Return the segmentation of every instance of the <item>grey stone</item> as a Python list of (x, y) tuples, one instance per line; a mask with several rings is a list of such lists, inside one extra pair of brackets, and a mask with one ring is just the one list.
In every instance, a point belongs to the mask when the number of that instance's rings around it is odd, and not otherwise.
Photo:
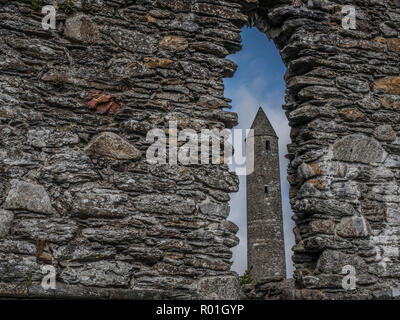
[(76, 134), (66, 131), (62, 131), (56, 130), (49, 128), (41, 128), (39, 129), (33, 129), (28, 131), (28, 141), (30, 145), (39, 148), (57, 148), (61, 147), (65, 145), (74, 145), (79, 143), (79, 138)]
[(360, 134), (356, 134), (347, 136), (336, 142), (333, 148), (333, 159), (342, 161), (351, 162), (356, 162), (368, 164), (371, 163), (379, 163), (383, 162), (386, 158), (387, 154), (380, 144), (374, 139)]
[(93, 218), (119, 218), (125, 216), (129, 210), (126, 210), (124, 205), (128, 202), (128, 197), (120, 192), (115, 192), (114, 190), (100, 189), (92, 189), (83, 193), (78, 193), (75, 197), (72, 208), (72, 214), (80, 217)]
[(360, 93), (368, 93), (370, 89), (367, 81), (359, 80), (355, 78), (346, 76), (342, 76), (337, 78), (337, 83), (341, 86), (345, 87), (355, 92)]
[(159, 195), (156, 194), (152, 195), (144, 195), (140, 196), (135, 199), (135, 206), (139, 211), (149, 213), (169, 214), (184, 215), (188, 215), (193, 213), (196, 208), (194, 200), (189, 198), (185, 198), (180, 196), (174, 195)]
[(20, 255), (0, 253), (0, 282), (9, 282), (18, 283), (21, 285), (24, 281), (28, 277), (35, 281), (41, 280), (43, 276), (41, 272), (39, 264), (38, 265), (36, 261), (36, 257), (32, 256), (25, 257)]
[(9, 253), (21, 254), (30, 255), (35, 255), (36, 253), (36, 246), (33, 244), (27, 241), (17, 240), (5, 240), (3, 239), (0, 243), (0, 252)]
[(6, 209), (17, 209), (30, 211), (38, 213), (47, 214), (51, 214), (56, 213), (51, 203), (49, 196), (44, 187), (38, 184), (17, 180), (11, 180), (11, 188), (5, 201), (5, 205), (4, 205)]
[(228, 204), (226, 203), (218, 203), (211, 201), (208, 197), (207, 199), (200, 203), (199, 207), (202, 214), (213, 216), (211, 215), (221, 216), (225, 218), (227, 218), (229, 214), (230, 208)]
[(129, 246), (124, 252), (133, 258), (133, 261), (142, 261), (148, 264), (152, 265), (162, 260), (164, 256), (164, 254), (161, 250), (153, 248), (139, 247)]
[(61, 185), (66, 184), (71, 184), (82, 183), (99, 180), (100, 176), (88, 155), (81, 151), (70, 150), (72, 151), (58, 153), (51, 156), (44, 167), (42, 175), (45, 180)]
[(86, 228), (82, 230), (82, 235), (89, 240), (109, 244), (114, 244), (116, 245), (124, 243), (140, 243), (144, 241), (144, 236), (145, 236), (144, 232), (139, 231), (135, 229), (129, 228), (115, 228), (110, 227), (112, 228), (102, 229)]
[(384, 125), (377, 127), (374, 132), (374, 135), (376, 139), (383, 141), (395, 141), (397, 137), (397, 135), (395, 131), (393, 129), (391, 125)]
[(12, 212), (5, 210), (0, 209), (0, 238), (2, 238), (6, 236), (10, 231), (14, 219), (14, 215)]
[[(269, 120), (261, 107), (260, 107), (251, 126), (253, 133), (249, 133), (246, 138), (248, 144), (254, 144), (254, 171), (246, 176), (247, 191), (247, 243), (248, 267), (251, 268), (251, 275), (255, 282), (259, 282), (262, 278), (278, 276), (282, 278), (286, 278), (286, 267), (283, 231), (283, 222), (279, 166), (279, 154), (278, 137)], [(251, 156), (247, 151), (246, 157), (251, 160)]]
[(91, 18), (86, 15), (78, 13), (68, 18), (65, 22), (64, 31), (64, 36), (70, 39), (81, 42), (87, 44), (92, 44), (97, 42), (100, 38), (100, 33), (97, 25), (93, 22)]
[(228, 221), (224, 221), (220, 224), (220, 228), (224, 231), (232, 234), (236, 234), (239, 230), (239, 228), (234, 222), (227, 220)]
[(309, 183), (303, 183), (299, 191), (297, 193), (297, 198), (299, 199), (309, 197), (320, 197), (321, 195), (321, 193), (313, 184)]
[(316, 268), (320, 272), (328, 274), (331, 273), (337, 274), (341, 274), (344, 266), (349, 265), (353, 266), (356, 270), (356, 272), (359, 276), (366, 267), (366, 264), (364, 260), (356, 255), (347, 254), (340, 251), (334, 250), (324, 250), (319, 259)]
[(238, 192), (238, 180), (237, 176), (232, 173), (216, 168), (209, 167), (209, 168), (204, 167), (203, 170), (195, 170), (194, 173), (197, 179), (202, 182), (209, 187), (214, 188), (225, 191), (234, 192)]
[(94, 262), (86, 264), (83, 268), (76, 269), (72, 268), (65, 269), (60, 275), (61, 279), (68, 284), (74, 284), (79, 283), (85, 286), (108, 287), (127, 287), (130, 282), (132, 267), (130, 264), (120, 261), (111, 262), (107, 261), (101, 261), (99, 262)]
[(337, 225), (336, 230), (337, 234), (343, 237), (366, 237), (370, 235), (371, 233), (371, 229), (369, 225), (368, 221), (366, 221), (364, 217), (360, 216), (354, 216), (352, 217), (346, 217), (342, 218), (340, 223)]
[(116, 253), (116, 249), (112, 247), (101, 245), (95, 245), (89, 246), (83, 243), (79, 243), (75, 244), (71, 244), (63, 246), (55, 247), (53, 245), (53, 257), (57, 260), (63, 265), (68, 266), (73, 266), (74, 263), (80, 266), (84, 262), (91, 262), (101, 260), (109, 259), (115, 257)]
[(119, 28), (111, 28), (110, 30), (106, 30), (106, 32), (109, 32), (111, 37), (115, 42), (119, 46), (124, 49), (132, 52), (136, 52), (146, 54), (152, 54), (156, 49), (156, 42), (154, 37), (148, 34), (143, 33), (138, 31), (133, 31), (125, 29)]
[(238, 289), (238, 277), (232, 276), (224, 276), (222, 277), (214, 277), (204, 278), (200, 280), (198, 284), (199, 288), (200, 295), (205, 299), (212, 300), (234, 300), (239, 299), (241, 293)]
[(296, 209), (309, 215), (313, 213), (318, 214), (326, 215), (328, 213), (333, 216), (352, 216), (357, 214), (356, 209), (351, 204), (336, 200), (332, 199), (331, 200), (319, 199), (320, 200), (312, 199), (303, 199), (296, 202), (295, 207)]
[(14, 230), (16, 234), (22, 237), (27, 238), (34, 241), (39, 240), (44, 240), (55, 243), (65, 243), (73, 239), (78, 231), (78, 227), (75, 221), (71, 221), (70, 219), (66, 218), (53, 218), (49, 219), (25, 219), (20, 221), (15, 225)]
[(111, 132), (104, 132), (94, 137), (85, 149), (88, 153), (121, 160), (138, 160), (141, 156), (141, 152), (137, 149), (131, 144), (116, 134)]

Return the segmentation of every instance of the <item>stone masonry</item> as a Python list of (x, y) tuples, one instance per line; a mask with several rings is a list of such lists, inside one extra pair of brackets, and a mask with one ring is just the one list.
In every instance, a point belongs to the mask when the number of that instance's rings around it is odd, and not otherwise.
[[(281, 297), (293, 299), (372, 299), (398, 297), (400, 273), (399, 249), (400, 229), (399, 190), (400, 168), (400, 92), (399, 59), (400, 2), (396, 0), (230, 0), (83, 0), (61, 1), (0, 0), (0, 297), (162, 298), (173, 299), (211, 298), (235, 299), (241, 296), (237, 275), (231, 271), (231, 248), (238, 245), (237, 226), (227, 220), (229, 213), (229, 193), (238, 191), (238, 179), (225, 165), (193, 166), (154, 166), (145, 162), (147, 132), (153, 128), (168, 128), (168, 121), (177, 121), (179, 129), (232, 128), (238, 121), (236, 114), (226, 111), (230, 101), (224, 97), (223, 78), (233, 76), (237, 66), (225, 57), (241, 49), (240, 29), (247, 24), (256, 27), (274, 41), (287, 67), (285, 79), (287, 86), (285, 109), (291, 126), (292, 143), (288, 146), (290, 198), (294, 212), (296, 243), (294, 249), (295, 285)], [(45, 4), (58, 5), (56, 30), (42, 30), (40, 7)], [(57, 270), (57, 290), (44, 291), (40, 285), (42, 264), (52, 264)], [(341, 24), (344, 4), (357, 6), (357, 30), (345, 30)], [(357, 290), (347, 291), (342, 288), (342, 269), (346, 264), (356, 268)]]
[[(247, 209), (248, 267), (251, 271), (252, 278), (255, 282), (259, 283), (267, 279), (280, 280), (286, 279), (286, 269), (284, 245), (283, 223), (281, 191), (278, 138), (264, 111), (260, 107), (251, 127), (253, 130), (247, 137), (247, 143), (254, 144), (254, 171), (247, 175)], [(250, 159), (251, 154), (247, 154), (247, 159)]]

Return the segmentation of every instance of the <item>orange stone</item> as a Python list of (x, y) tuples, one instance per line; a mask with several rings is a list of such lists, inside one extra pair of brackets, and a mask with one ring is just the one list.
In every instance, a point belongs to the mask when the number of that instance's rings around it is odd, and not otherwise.
[(352, 121), (354, 121), (362, 117), (363, 115), (363, 113), (356, 108), (344, 108), (339, 110), (339, 114), (343, 116), (346, 119)]
[(392, 76), (394, 77), (388, 77), (375, 81), (375, 87), (378, 89), (383, 89), (385, 93), (389, 94), (400, 95), (400, 77), (396, 76)]
[(294, 174), (293, 175), (289, 175), (287, 176), (287, 180), (289, 183), (289, 184), (293, 185), (297, 185), (299, 182), (298, 176)]
[(49, 253), (43, 252), (37, 255), (37, 260), (43, 262), (47, 264), (52, 264), (53, 260), (52, 261), (52, 257)]
[(321, 175), (322, 173), (321, 169), (319, 168), (319, 164), (317, 163), (311, 163), (310, 165), (316, 175)]
[(397, 53), (400, 54), (400, 39), (396, 38), (391, 38), (393, 39), (387, 39), (387, 45), (389, 50)]
[(147, 15), (147, 19), (148, 23), (155, 23), (156, 22), (156, 18), (152, 17), (154, 16), (149, 15), (148, 17)]
[(375, 41), (382, 43), (385, 43), (386, 39), (382, 37), (377, 37), (376, 36)]
[(334, 234), (335, 228), (335, 222), (331, 219), (326, 219), (328, 220), (322, 219), (317, 219), (311, 222), (311, 226), (312, 230), (316, 233), (329, 234)]
[(323, 181), (322, 181), (318, 179), (311, 179), (307, 181), (308, 183), (312, 184), (315, 188), (319, 190), (323, 190), (325, 187)]
[(144, 58), (145, 65), (149, 68), (153, 69), (158, 68), (166, 68), (170, 66), (173, 62), (173, 61), (168, 59), (162, 58), (152, 58), (146, 57), (148, 58)]
[(159, 45), (161, 49), (164, 49), (172, 51), (185, 51), (188, 46), (188, 41), (182, 37), (176, 36), (166, 36), (160, 41)]

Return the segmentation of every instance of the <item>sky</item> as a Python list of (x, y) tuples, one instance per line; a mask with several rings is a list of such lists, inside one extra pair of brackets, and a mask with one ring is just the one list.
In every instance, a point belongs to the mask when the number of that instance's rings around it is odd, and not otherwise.
[[(260, 105), (269, 119), (279, 138), (280, 165), (282, 190), (282, 199), (284, 223), (285, 245), (287, 276), (292, 277), (293, 267), (291, 259), (291, 249), (294, 244), (294, 238), (293, 231), (294, 223), (291, 219), (292, 213), (289, 202), (289, 185), (286, 178), (288, 161), (284, 156), (287, 152), (287, 146), (290, 142), (290, 131), (287, 119), (283, 109), (285, 90), (285, 84), (283, 77), (286, 70), (278, 51), (273, 42), (269, 40), (266, 36), (255, 28), (244, 27), (242, 31), (242, 43), (243, 47), (241, 51), (227, 58), (238, 64), (238, 69), (233, 78), (224, 79), (226, 97), (232, 99), (232, 111), (238, 113), (239, 125), (234, 129), (249, 129)], [(247, 268), (247, 242), (246, 219), (246, 176), (240, 176), (240, 187), (238, 193), (232, 193), (230, 202), (231, 210), (229, 219), (239, 226), (239, 231), (237, 235), (240, 239), (240, 244), (233, 249), (233, 264), (232, 269), (242, 275)]]

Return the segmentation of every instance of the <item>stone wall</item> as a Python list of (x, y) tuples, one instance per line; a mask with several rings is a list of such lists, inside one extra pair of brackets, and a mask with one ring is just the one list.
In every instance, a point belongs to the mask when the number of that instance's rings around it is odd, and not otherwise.
[[(400, 271), (399, 256), (400, 214), (399, 207), (400, 141), (398, 137), (400, 96), (399, 57), (400, 3), (395, 1), (312, 1), (261, 1), (257, 6), (249, 7), (250, 21), (274, 40), (288, 69), (285, 78), (287, 86), (285, 110), (292, 128), (291, 133), (292, 142), (288, 147), (290, 163), (288, 171), (288, 179), (291, 185), (290, 198), (294, 213), (296, 242), (293, 258), (296, 268), (294, 276), (297, 288), (294, 297), (316, 299), (359, 299), (398, 297)], [(345, 30), (342, 26), (342, 8), (344, 4), (357, 6), (357, 30)], [(342, 268), (347, 265), (353, 267), (357, 279), (355, 291), (344, 291), (342, 284)]]
[[(229, 128), (237, 124), (237, 115), (224, 110), (231, 102), (224, 97), (223, 77), (232, 77), (237, 67), (225, 56), (240, 50), (240, 28), (248, 21), (275, 41), (288, 68), (286, 110), (292, 128), (288, 177), (292, 186), (290, 195), (296, 223), (295, 271), (296, 287), (305, 293), (301, 298), (369, 298), (395, 295), (399, 277), (399, 196), (400, 150), (397, 136), (400, 104), (399, 43), (400, 4), (395, 1), (357, 0), (359, 16), (356, 32), (341, 28), (341, 6), (352, 1), (312, 1), (311, 7), (299, 0), (240, 0), (235, 1), (203, 0), (75, 0), (75, 11), (69, 12), (68, 1), (42, 1), (46, 4), (58, 3), (57, 31), (41, 30), (42, 16), (34, 1), (0, 0), (0, 296), (123, 298), (239, 298), (237, 275), (230, 271), (231, 247), (238, 244), (237, 227), (227, 220), (229, 193), (238, 191), (238, 178), (224, 166), (156, 166), (145, 163), (146, 135), (150, 128), (164, 128), (168, 133), (168, 121), (177, 121), (179, 129)], [(356, 267), (358, 280), (357, 291), (351, 294), (342, 289), (340, 272), (344, 264)], [(43, 291), (40, 286), (42, 264), (52, 264), (57, 269), (57, 291)]]
[[(224, 166), (154, 166), (146, 163), (147, 133), (152, 128), (168, 129), (169, 121), (177, 121), (178, 129), (191, 128), (196, 130), (231, 127), (237, 123), (237, 115), (221, 110), (229, 105), (224, 96), (223, 77), (232, 76), (237, 66), (223, 57), (240, 49), (240, 28), (246, 21), (246, 16), (240, 12), (239, 4), (214, 1), (122, 1), (73, 1), (76, 10), (69, 12), (63, 1), (58, 1), (57, 30), (42, 30), (40, 9), (32, 10), (34, 1), (1, 1), (0, 8), (0, 206), (0, 296), (74, 296), (114, 298), (236, 298), (240, 295), (237, 275), (230, 271), (232, 254), (230, 248), (238, 245), (237, 226), (226, 220), (229, 213), (229, 193), (238, 191), (238, 178)], [(57, 270), (57, 290), (44, 292), (40, 286), (42, 264), (52, 264)]]

